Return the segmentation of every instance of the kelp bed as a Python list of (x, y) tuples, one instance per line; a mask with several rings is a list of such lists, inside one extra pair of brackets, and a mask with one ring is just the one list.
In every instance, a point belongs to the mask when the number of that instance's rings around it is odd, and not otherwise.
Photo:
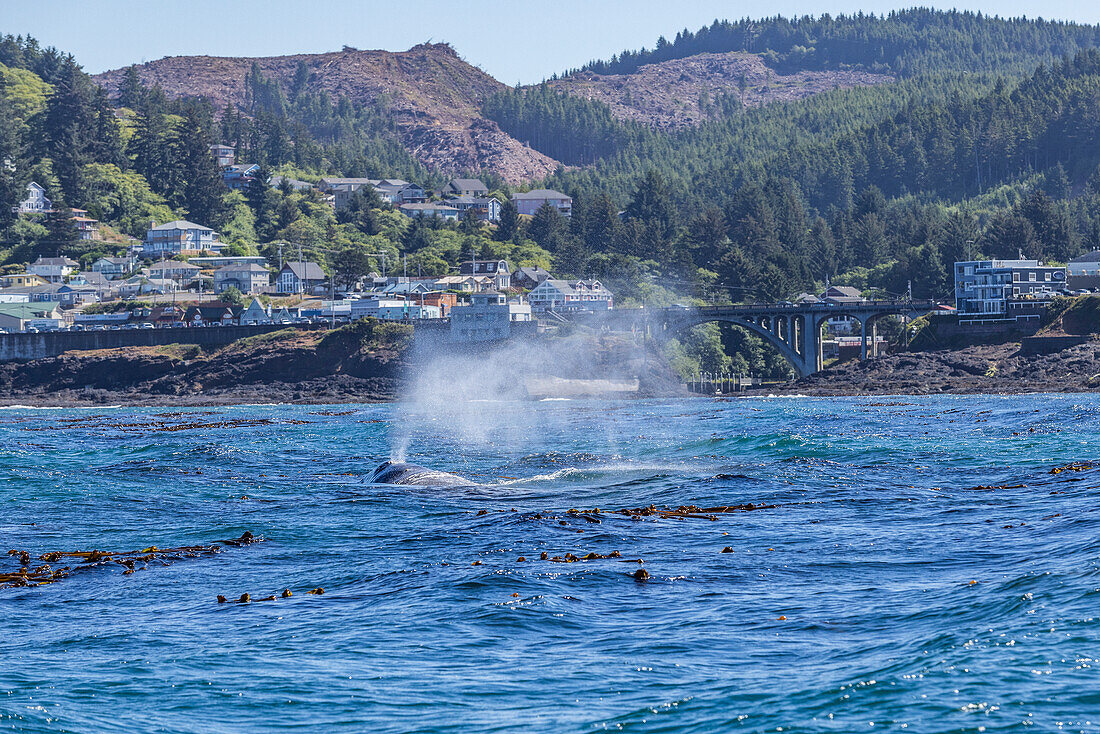
[[(83, 570), (115, 564), (124, 567), (123, 575), (128, 575), (145, 568), (150, 564), (158, 562), (163, 566), (182, 560), (208, 557), (221, 552), (226, 547), (239, 547), (262, 541), (263, 537), (257, 537), (247, 531), (237, 538), (216, 541), (210, 544), (163, 548), (152, 546), (140, 550), (116, 552), (95, 550), (89, 551), (57, 551), (40, 554), (35, 560), (45, 562), (32, 568), (32, 555), (26, 550), (9, 550), (7, 555), (18, 559), (21, 568), (13, 572), (0, 572), (0, 588), (34, 587), (55, 583)], [(66, 562), (72, 565), (55, 566)]]
[(86, 416), (56, 420), (46, 425), (38, 425), (39, 421), (26, 418), (7, 421), (5, 423), (35, 423), (35, 425), (22, 425), (19, 429), (30, 432), (53, 432), (82, 429), (113, 430), (125, 433), (166, 433), (195, 430), (246, 428), (279, 425), (307, 425), (312, 421), (297, 419), (245, 418), (227, 418), (220, 420), (193, 420), (197, 417), (216, 414), (210, 411), (187, 413), (160, 413), (152, 415), (149, 419), (137, 421), (117, 418), (113, 416), (101, 415)]

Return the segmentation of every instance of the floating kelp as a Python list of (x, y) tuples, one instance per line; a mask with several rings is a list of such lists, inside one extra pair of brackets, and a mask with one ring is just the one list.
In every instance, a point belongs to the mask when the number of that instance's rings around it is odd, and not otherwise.
[(80, 429), (113, 430), (131, 433), (163, 433), (196, 430), (243, 428), (276, 425), (307, 425), (310, 421), (295, 419), (274, 420), (267, 418), (238, 418), (207, 422), (190, 421), (184, 422), (175, 422), (167, 420), (152, 420), (141, 422), (121, 422), (102, 416), (101, 420), (75, 419), (57, 421), (49, 425), (25, 426), (21, 430), (38, 432), (71, 430)]
[(1053, 468), (1049, 472), (1050, 475), (1056, 475), (1067, 471), (1078, 472), (1090, 470), (1096, 467), (1098, 465), (1091, 462), (1074, 462), (1070, 464)]
[[(31, 555), (28, 551), (9, 550), (7, 556), (18, 557), (20, 568), (15, 572), (0, 573), (0, 588), (29, 587), (54, 583), (68, 577), (78, 570), (109, 564), (117, 564), (125, 568), (124, 575), (130, 575), (155, 561), (165, 566), (179, 560), (207, 557), (223, 551), (223, 547), (239, 547), (263, 540), (246, 531), (240, 537), (218, 541), (210, 544), (165, 548), (152, 546), (139, 550), (118, 552), (97, 550), (87, 551), (55, 551), (42, 554), (37, 559), (47, 562), (31, 569)], [(72, 564), (55, 568), (49, 564), (57, 564), (68, 561)]]
[(741, 504), (706, 507), (700, 507), (696, 505), (683, 505), (675, 508), (651, 506), (631, 509), (626, 508), (613, 511), (602, 511), (598, 508), (587, 510), (570, 509), (566, 514), (571, 516), (582, 517), (590, 522), (599, 522), (598, 516), (601, 512), (628, 516), (634, 519), (640, 519), (644, 517), (673, 518), (690, 518), (716, 520), (719, 514), (737, 513), (765, 509), (773, 509), (779, 506), (774, 504), (762, 504), (747, 503)]

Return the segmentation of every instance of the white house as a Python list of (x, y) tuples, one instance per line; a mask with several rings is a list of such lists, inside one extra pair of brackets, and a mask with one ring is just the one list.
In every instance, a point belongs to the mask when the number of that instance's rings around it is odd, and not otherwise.
[(107, 257), (102, 257), (91, 265), (91, 270), (95, 272), (102, 273), (106, 278), (111, 279), (117, 278), (128, 273), (134, 268), (135, 260), (131, 258)]
[(435, 203), (410, 203), (408, 204), (402, 204), (399, 208), (402, 213), (411, 218), (422, 217), (438, 217), (449, 220), (457, 220), (460, 212), (457, 208), (443, 204)]
[(240, 315), (237, 322), (242, 325), (249, 325), (268, 324), (272, 323), (272, 319), (268, 310), (264, 306), (259, 298), (255, 298), (249, 305)]
[(570, 311), (600, 311), (613, 309), (613, 294), (597, 280), (589, 280), (567, 281), (555, 279), (547, 279), (534, 288), (528, 295), (528, 299), (534, 312), (538, 313), (550, 310), (561, 312)]
[(500, 218), (501, 204), (496, 198), (461, 196), (445, 200), (446, 204), (458, 210), (460, 218), (468, 211), (473, 210), (479, 222), (498, 222)]
[(462, 178), (458, 178), (450, 181), (443, 192), (448, 196), (469, 197), (487, 197), (489, 190), (485, 183), (478, 179)]
[(44, 188), (35, 182), (32, 182), (27, 185), (27, 196), (16, 206), (12, 208), (15, 213), (45, 213), (52, 210), (52, 201), (46, 197)]
[(150, 294), (166, 294), (179, 291), (179, 284), (172, 280), (151, 278), (141, 275), (136, 275), (122, 282), (118, 286), (119, 297), (125, 298)]
[(276, 289), (278, 293), (289, 294), (312, 294), (315, 288), (325, 285), (326, 277), (320, 266), (314, 262), (287, 262), (283, 267), (276, 279)]
[(268, 289), (270, 282), (270, 274), (267, 268), (252, 263), (227, 265), (215, 271), (214, 276), (214, 292), (219, 294), (231, 287), (237, 288), (241, 293), (258, 293)]
[(218, 233), (210, 228), (184, 220), (177, 220), (160, 225), (152, 223), (147, 232), (142, 251), (145, 256), (163, 259), (182, 254), (189, 255), (199, 255), (202, 251), (219, 252), (221, 247)]
[(571, 216), (572, 199), (559, 191), (543, 189), (537, 189), (527, 192), (514, 194), (512, 199), (516, 206), (519, 214), (528, 215), (534, 215), (544, 203), (548, 203), (555, 207), (566, 217)]
[(51, 283), (60, 283), (78, 268), (78, 263), (66, 257), (45, 258), (40, 256), (37, 260), (27, 267), (27, 272), (38, 276)]
[(172, 260), (164, 260), (149, 267), (148, 273), (151, 278), (158, 279), (168, 279), (183, 283), (188, 282), (200, 274), (202, 268), (188, 262)]
[(495, 291), (471, 294), (469, 305), (457, 306), (451, 309), (450, 340), (456, 342), (472, 342), (493, 341), (507, 338), (512, 334), (513, 324), (519, 322), (530, 322), (532, 318), (532, 309), (530, 304), (515, 302), (510, 304), (505, 295)]
[(1068, 275), (1077, 277), (1084, 276), (1100, 276), (1100, 250), (1096, 250), (1070, 260), (1067, 266), (1068, 270)]
[(401, 298), (393, 298), (373, 297), (361, 299), (351, 302), (350, 314), (353, 319), (369, 317), (385, 320), (436, 319), (443, 317), (440, 306), (422, 304), (415, 300), (408, 300)]
[(511, 275), (507, 262), (503, 260), (473, 260), (460, 263), (460, 275), (467, 276), (485, 276), (492, 279), (494, 288), (498, 290), (504, 290), (511, 287)]

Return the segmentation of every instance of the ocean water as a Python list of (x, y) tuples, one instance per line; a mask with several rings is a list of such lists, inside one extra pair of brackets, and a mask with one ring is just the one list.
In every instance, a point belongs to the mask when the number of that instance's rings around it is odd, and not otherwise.
[[(54, 551), (125, 551), (207, 545), (251, 531), (261, 542), (136, 562), (130, 575), (120, 563), (64, 560), (71, 574), (49, 585), (0, 589), (0, 729), (31, 732), (593, 732), (1100, 731), (1100, 468), (1051, 469), (1100, 458), (1100, 397), (1039, 396), (490, 403), (421, 409), (402, 405), (310, 407), (263, 406), (177, 411), (148, 409), (0, 410), (0, 551), (25, 550), (34, 557)], [(478, 481), (473, 488), (375, 487), (366, 482), (375, 465), (392, 453)], [(674, 516), (617, 512), (622, 508), (749, 505), (755, 507)], [(617, 553), (622, 556), (555, 563), (549, 558)], [(2, 555), (0, 573), (18, 570), (18, 556)], [(257, 602), (288, 588), (294, 596)]]

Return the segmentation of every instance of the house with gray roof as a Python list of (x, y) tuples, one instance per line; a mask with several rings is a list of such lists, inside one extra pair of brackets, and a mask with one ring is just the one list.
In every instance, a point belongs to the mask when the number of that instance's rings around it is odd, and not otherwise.
[(214, 293), (219, 294), (232, 287), (238, 289), (241, 293), (250, 294), (260, 293), (268, 290), (270, 283), (270, 274), (267, 268), (251, 263), (245, 264), (234, 264), (223, 267), (214, 272)]
[(555, 207), (566, 217), (571, 216), (572, 198), (558, 191), (545, 189), (536, 189), (531, 191), (514, 194), (512, 199), (516, 206), (519, 214), (533, 216), (541, 206), (547, 203)]
[(457, 178), (450, 181), (444, 189), (443, 195), (465, 197), (486, 197), (489, 192), (488, 188), (481, 180), (469, 178)]
[(210, 228), (185, 220), (177, 220), (156, 226), (154, 221), (147, 231), (142, 250), (143, 256), (161, 259), (169, 258), (175, 255), (197, 255), (204, 251), (218, 253), (222, 247), (218, 233)]
[(276, 278), (276, 292), (286, 294), (312, 294), (316, 288), (325, 286), (327, 279), (321, 267), (315, 262), (295, 262), (286, 262)]

